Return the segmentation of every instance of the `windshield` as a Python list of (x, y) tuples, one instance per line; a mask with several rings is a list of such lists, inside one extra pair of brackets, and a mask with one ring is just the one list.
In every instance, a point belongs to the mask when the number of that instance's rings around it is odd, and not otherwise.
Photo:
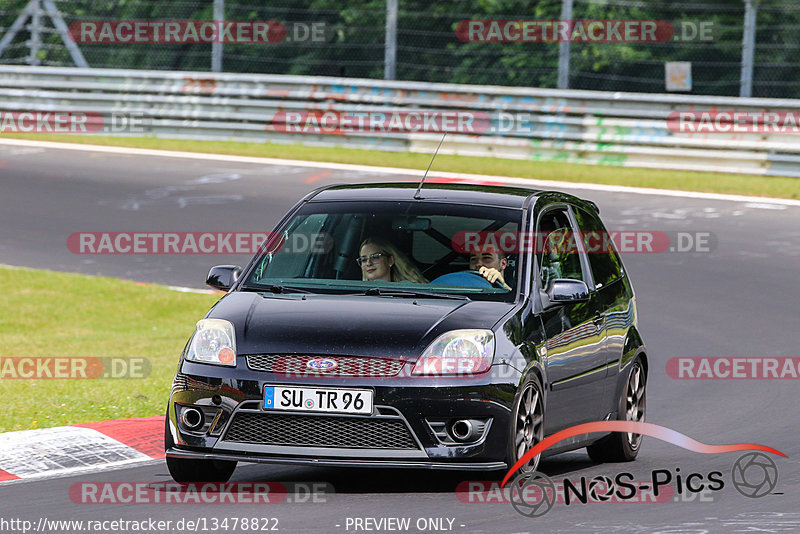
[(522, 210), (428, 202), (386, 202), (319, 202), (307, 204), (282, 227), (270, 236), (244, 284), (245, 289), (292, 288), (315, 292), (359, 292), (371, 294), (397, 296), (422, 294), (439, 295), (453, 294), (486, 300), (513, 300), (517, 283), (518, 253), (504, 251), (492, 243), (470, 238), (501, 232), (519, 232)]

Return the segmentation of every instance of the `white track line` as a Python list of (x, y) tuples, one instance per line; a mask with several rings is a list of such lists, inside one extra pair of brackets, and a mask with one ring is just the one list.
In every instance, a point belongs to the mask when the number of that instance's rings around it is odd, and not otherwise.
[(198, 289), (180, 286), (166, 286), (167, 289), (174, 291), (186, 293), (205, 294), (218, 294), (222, 295), (226, 292), (223, 291), (208, 289)]
[(130, 469), (150, 465), (157, 465), (166, 461), (163, 459), (154, 459), (150, 458), (145, 460), (134, 460), (122, 463), (94, 465), (82, 469), (62, 470), (43, 473), (32, 476), (10, 480), (0, 481), (0, 487), (17, 484), (23, 484), (37, 481), (64, 478), (70, 477), (78, 475)]
[[(165, 157), (272, 165), (278, 165), (401, 175), (416, 178), (423, 175), (424, 170), (322, 162), (214, 154), (93, 145), (88, 145), (12, 139), (0, 139), (0, 145), (24, 146), (31, 147), (144, 156)], [(486, 175), (434, 171), (435, 176), (447, 178), (481, 181), (489, 181), (551, 189), (578, 189), (647, 195), (655, 195), (686, 198), (767, 204), (800, 207), (800, 200), (712, 193), (645, 188), (599, 184), (542, 180)], [(800, 189), (800, 179), (798, 179), (798, 189)]]

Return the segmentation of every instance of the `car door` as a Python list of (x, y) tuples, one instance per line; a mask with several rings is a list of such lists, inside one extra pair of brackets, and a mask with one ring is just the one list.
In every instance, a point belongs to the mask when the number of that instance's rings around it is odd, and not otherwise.
[[(592, 298), (587, 301), (555, 305), (543, 311), (541, 315), (547, 341), (545, 362), (550, 390), (547, 403), (546, 434), (580, 423), (598, 420), (601, 416), (606, 376), (606, 343), (603, 313), (598, 299)], [(538, 262), (537, 290), (545, 291), (552, 280), (562, 278), (583, 280), (591, 288), (593, 284), (587, 259), (575, 229), (575, 220), (566, 204), (544, 210), (537, 223), (536, 235), (541, 246), (537, 244)]]
[(596, 213), (574, 207), (573, 212), (581, 234), (581, 240), (587, 252), (593, 284), (589, 289), (593, 300), (597, 302), (598, 311), (603, 317), (606, 341), (605, 345), (606, 377), (606, 406), (604, 415), (617, 409), (613, 392), (626, 335), (634, 320), (634, 302), (628, 286), (624, 282), (625, 272), (620, 258), (613, 245), (613, 241)]

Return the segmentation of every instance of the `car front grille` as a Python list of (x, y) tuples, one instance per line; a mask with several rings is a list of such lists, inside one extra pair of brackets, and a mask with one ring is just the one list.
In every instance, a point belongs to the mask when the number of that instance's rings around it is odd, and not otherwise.
[[(404, 361), (395, 359), (346, 356), (326, 356), (283, 354), (260, 354), (256, 355), (246, 355), (247, 368), (257, 371), (272, 372), (277, 374), (296, 377), (311, 376), (371, 377), (387, 377), (396, 376), (404, 366)], [(328, 371), (318, 371), (307, 367), (308, 362), (315, 359), (333, 360), (338, 364), (336, 368)]]
[(352, 417), (251, 413), (241, 413), (236, 414), (222, 441), (254, 444), (311, 447), (357, 448), (374, 449), (419, 449), (406, 425), (402, 419), (387, 417)]

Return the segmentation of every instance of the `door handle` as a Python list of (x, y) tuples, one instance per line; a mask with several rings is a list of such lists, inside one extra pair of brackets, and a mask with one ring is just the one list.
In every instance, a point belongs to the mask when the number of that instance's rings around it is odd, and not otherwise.
[(598, 328), (603, 325), (605, 318), (603, 315), (597, 314), (592, 320), (592, 321)]

